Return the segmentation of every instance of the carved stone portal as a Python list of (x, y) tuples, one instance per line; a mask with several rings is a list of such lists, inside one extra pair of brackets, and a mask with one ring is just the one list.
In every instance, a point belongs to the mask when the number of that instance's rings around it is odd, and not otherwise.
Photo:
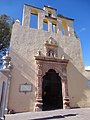
[(37, 67), (36, 72), (36, 100), (35, 107), (35, 111), (42, 111), (42, 104), (43, 106), (42, 98), (42, 83), (43, 77), (49, 69), (53, 69), (57, 72), (55, 73), (58, 73), (61, 78), (62, 87), (62, 91), (63, 105), (63, 109), (66, 109), (70, 107), (70, 102), (68, 94), (68, 90), (67, 77), (67, 72), (66, 67), (67, 69), (68, 60), (64, 59), (60, 59), (52, 57), (51, 57), (35, 56), (36, 64)]

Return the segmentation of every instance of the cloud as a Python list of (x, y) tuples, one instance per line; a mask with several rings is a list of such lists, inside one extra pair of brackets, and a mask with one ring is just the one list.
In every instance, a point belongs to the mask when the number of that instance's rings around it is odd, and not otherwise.
[(78, 33), (80, 33), (86, 30), (86, 28), (81, 28)]
[(85, 66), (85, 70), (90, 70), (90, 66)]

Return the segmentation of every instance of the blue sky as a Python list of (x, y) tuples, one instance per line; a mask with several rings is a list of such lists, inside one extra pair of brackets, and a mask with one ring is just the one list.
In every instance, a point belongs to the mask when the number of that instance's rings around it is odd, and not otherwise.
[(90, 50), (90, 32), (89, 34), (90, 28), (90, 0), (0, 0), (0, 14), (6, 14), (14, 18), (15, 20), (18, 19), (22, 22), (23, 5), (26, 4), (27, 4), (38, 7), (42, 8), (44, 5), (48, 5), (57, 9), (57, 13), (61, 14), (67, 17), (73, 18), (75, 19), (74, 23), (74, 27), (76, 32), (80, 39), (82, 48), (83, 55), (84, 61), (84, 65), (86, 66), (90, 66), (90, 52), (89, 54)]

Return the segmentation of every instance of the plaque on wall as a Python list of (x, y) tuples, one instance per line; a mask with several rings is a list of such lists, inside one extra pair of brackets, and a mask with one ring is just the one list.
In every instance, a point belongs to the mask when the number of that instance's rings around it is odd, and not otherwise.
[(21, 92), (32, 92), (32, 84), (30, 84), (24, 83), (26, 84), (21, 84), (19, 90)]

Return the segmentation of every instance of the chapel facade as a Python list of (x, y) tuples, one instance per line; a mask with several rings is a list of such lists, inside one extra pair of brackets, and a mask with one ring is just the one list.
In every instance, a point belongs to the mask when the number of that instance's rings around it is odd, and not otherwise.
[[(58, 109), (76, 108), (81, 107), (90, 107), (90, 87), (88, 84), (88, 80), (90, 77), (90, 71), (85, 71), (84, 68), (81, 46), (79, 38), (75, 35), (74, 29), (73, 22), (74, 24), (74, 19), (63, 16), (59, 14), (58, 16), (56, 13), (56, 9), (49, 6), (44, 6), (43, 9), (28, 5), (25, 4), (24, 7), (23, 14), (22, 25), (20, 25), (20, 21), (18, 20), (17, 19), (13, 26), (11, 40), (10, 45), (10, 49), (9, 54), (7, 53), (6, 57), (3, 58), (4, 62), (4, 67), (2, 71), (1, 69), (1, 73), (2, 75), (7, 78), (4, 79), (7, 87), (4, 90), (6, 97), (6, 99), (4, 95), (3, 99), (6, 100), (5, 105), (7, 111), (7, 109), (12, 110), (16, 113), (17, 112), (38, 111), (42, 111)], [(32, 14), (33, 16), (34, 14), (37, 19), (37, 23), (36, 28), (32, 28), (30, 27), (32, 20)], [(2, 81), (3, 87), (5, 87), (4, 83)]]

